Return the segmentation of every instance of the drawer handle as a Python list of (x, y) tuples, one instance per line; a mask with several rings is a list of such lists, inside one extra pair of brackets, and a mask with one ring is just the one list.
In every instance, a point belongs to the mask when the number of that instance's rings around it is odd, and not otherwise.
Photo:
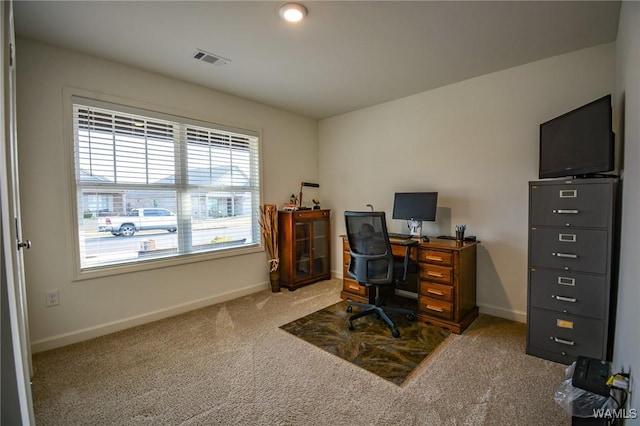
[(565, 297), (563, 296), (551, 295), (551, 298), (553, 298), (559, 301), (574, 303), (576, 303), (578, 299), (574, 298)]
[(443, 311), (444, 313), (444, 309), (439, 307), (430, 305), (426, 305), (426, 309), (427, 309), (442, 313)]
[(578, 257), (578, 255), (577, 254), (561, 253), (557, 252), (559, 253), (552, 253), (553, 256), (556, 256), (562, 258), (566, 258), (577, 259)]
[(444, 296), (444, 293), (440, 291), (429, 288), (427, 291), (427, 293), (433, 294), (439, 296)]
[(431, 256), (427, 255), (426, 257), (425, 255), (426, 260), (438, 262), (442, 262), (445, 260), (441, 257), (435, 256)]
[(552, 336), (551, 338), (554, 342), (566, 345), (573, 346), (576, 344), (572, 341), (567, 340), (558, 338)]
[(558, 283), (559, 285), (570, 286), (575, 286), (575, 278), (564, 277), (558, 276)]
[(427, 274), (428, 275), (433, 277), (442, 278), (445, 276), (441, 273), (434, 272), (428, 271)]
[(576, 234), (558, 234), (558, 240), (561, 242), (576, 242), (577, 239)]
[(350, 284), (349, 287), (350, 289), (359, 291), (360, 289), (360, 287), (355, 285)]
[(555, 214), (578, 214), (579, 212), (579, 210), (575, 209), (555, 209), (551, 211)]
[(559, 193), (559, 197), (562, 198), (577, 198), (578, 194), (577, 195), (577, 190), (560, 190)]

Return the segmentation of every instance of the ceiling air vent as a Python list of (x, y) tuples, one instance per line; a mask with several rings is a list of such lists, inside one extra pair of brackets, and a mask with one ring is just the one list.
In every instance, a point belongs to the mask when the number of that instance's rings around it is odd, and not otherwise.
[(193, 56), (194, 59), (206, 62), (217, 66), (221, 66), (225, 65), (229, 62), (231, 62), (231, 60), (221, 57), (199, 49), (197, 49)]

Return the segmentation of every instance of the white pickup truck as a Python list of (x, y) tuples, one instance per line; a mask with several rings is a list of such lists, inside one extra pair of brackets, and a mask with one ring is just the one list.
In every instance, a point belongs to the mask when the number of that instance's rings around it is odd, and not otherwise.
[(124, 236), (128, 237), (133, 236), (136, 232), (144, 230), (166, 230), (170, 232), (177, 232), (177, 219), (176, 214), (166, 209), (156, 208), (138, 208), (132, 210), (123, 216), (101, 217), (97, 228), (99, 232), (110, 232), (116, 236)]

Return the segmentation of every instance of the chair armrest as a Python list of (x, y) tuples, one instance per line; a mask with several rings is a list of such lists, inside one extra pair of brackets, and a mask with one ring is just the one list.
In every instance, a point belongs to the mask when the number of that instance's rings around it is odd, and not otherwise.
[(407, 277), (407, 273), (409, 265), (410, 259), (411, 249), (418, 244), (418, 241), (412, 240), (411, 242), (405, 245), (404, 244), (405, 250), (405, 252), (403, 262), (403, 274), (402, 281), (406, 283)]

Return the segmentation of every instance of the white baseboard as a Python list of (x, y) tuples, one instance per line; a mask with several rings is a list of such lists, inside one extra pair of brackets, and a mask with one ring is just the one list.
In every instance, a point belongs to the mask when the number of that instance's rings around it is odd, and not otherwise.
[[(527, 322), (527, 317), (526, 312), (516, 311), (511, 310), (499, 307), (488, 305), (482, 305), (478, 304), (479, 308), (480, 313), (481, 313), (498, 317), (518, 322), (525, 323)], [(338, 271), (333, 271), (333, 276), (339, 279), (343, 279), (342, 269)], [(415, 297), (413, 293), (403, 292), (408, 294), (404, 295), (410, 297)], [(398, 292), (402, 293), (402, 289)]]
[(486, 305), (478, 304), (480, 313), (494, 316), (522, 323), (526, 323), (526, 312), (515, 311), (494, 306)]
[(132, 317), (83, 329), (68, 333), (58, 335), (36, 341), (31, 342), (31, 349), (32, 353), (36, 353), (61, 347), (98, 337), (133, 327), (177, 315), (197, 309), (245, 296), (271, 288), (270, 284), (266, 282), (241, 289), (232, 291), (186, 303)]

